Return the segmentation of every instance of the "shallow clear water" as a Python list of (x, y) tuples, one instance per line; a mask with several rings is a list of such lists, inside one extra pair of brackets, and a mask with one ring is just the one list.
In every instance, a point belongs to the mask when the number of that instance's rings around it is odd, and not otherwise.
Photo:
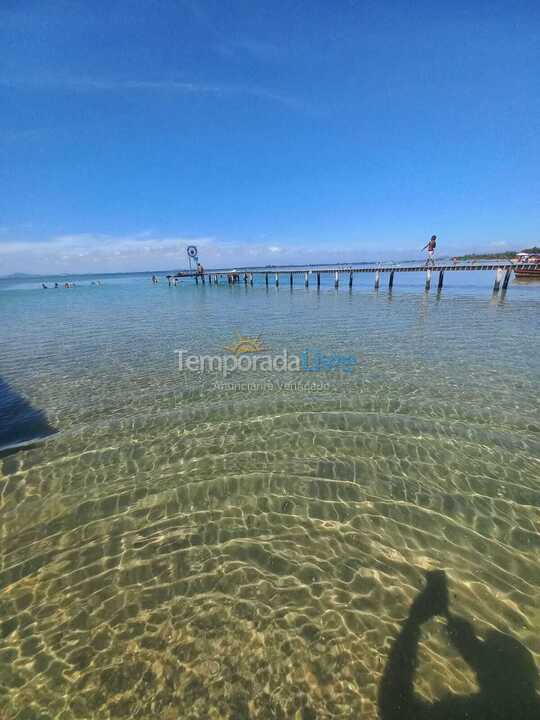
[[(423, 292), (423, 277), (397, 274), (394, 292), (372, 290), (372, 275), (356, 277), (353, 292), (324, 283), (321, 289), (281, 286), (152, 286), (147, 276), (105, 277), (101, 288), (82, 278), (77, 288), (41, 291), (36, 280), (0, 281), (0, 377), (58, 432), (41, 443), (0, 457), (0, 706), (6, 718), (376, 718), (377, 689), (390, 647), (428, 568), (447, 570), (452, 609), (473, 621), (480, 636), (492, 627), (515, 635), (540, 662), (540, 497), (539, 332), (540, 284), (512, 282), (507, 294), (491, 295), (492, 273), (448, 273), (442, 294)], [(175, 348), (198, 354), (222, 354), (238, 335), (259, 336), (271, 352), (301, 353), (305, 348), (358, 357), (352, 372), (236, 372), (224, 381), (218, 373), (179, 371)], [(417, 689), (427, 698), (474, 690), (474, 676), (449, 644), (442, 621), (433, 620), (423, 633)], [(18, 419), (2, 417), (13, 437), (36, 418), (27, 408)]]

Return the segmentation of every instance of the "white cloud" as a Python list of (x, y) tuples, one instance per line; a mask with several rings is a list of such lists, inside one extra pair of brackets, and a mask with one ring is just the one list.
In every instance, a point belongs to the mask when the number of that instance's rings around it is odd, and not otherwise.
[[(51, 90), (57, 89), (75, 92), (131, 92), (172, 93), (182, 95), (204, 95), (219, 98), (238, 96), (248, 96), (279, 104), (293, 110), (303, 110), (308, 108), (305, 103), (295, 98), (258, 85), (230, 84), (226, 83), (220, 84), (193, 82), (173, 79), (159, 80), (143, 79), (77, 77), (43, 74), (30, 77), (22, 77), (0, 78), (0, 86), (10, 88), (25, 88)], [(18, 132), (5, 137), (6, 141), (17, 139), (24, 133)], [(32, 138), (37, 130), (24, 131)]]
[(201, 261), (208, 267), (226, 267), (244, 264), (264, 264), (275, 261), (275, 256), (279, 254), (280, 262), (299, 262), (303, 256), (310, 256), (310, 249), (297, 246), (286, 248), (265, 243), (236, 242), (225, 242), (210, 236), (160, 236), (147, 230), (139, 233), (128, 235), (113, 235), (98, 233), (82, 233), (58, 235), (44, 241), (0, 240), (0, 266), (2, 274), (14, 272), (45, 273), (71, 273), (141, 271), (156, 269), (177, 269), (187, 266), (186, 247), (194, 243), (198, 248)]
[(193, 243), (203, 246), (211, 239), (204, 237), (153, 237), (145, 233), (121, 236), (90, 233), (68, 234), (57, 236), (44, 241), (0, 241), (0, 266), (3, 273), (16, 272), (67, 272), (72, 273), (94, 271), (112, 272), (127, 270), (143, 270), (162, 267), (173, 267), (183, 264), (185, 257), (185, 245)]

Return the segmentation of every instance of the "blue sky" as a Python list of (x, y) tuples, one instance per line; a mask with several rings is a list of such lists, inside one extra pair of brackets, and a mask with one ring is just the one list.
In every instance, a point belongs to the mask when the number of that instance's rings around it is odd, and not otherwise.
[(186, 243), (197, 243), (206, 266), (290, 262), (414, 258), (432, 233), (438, 233), (440, 254), (523, 247), (540, 241), (539, 119), (540, 5), (536, 2), (430, 2), (331, 0), (231, 0), (47, 1), (3, 0), (0, 9), (0, 105), (0, 272), (116, 271), (182, 267)]

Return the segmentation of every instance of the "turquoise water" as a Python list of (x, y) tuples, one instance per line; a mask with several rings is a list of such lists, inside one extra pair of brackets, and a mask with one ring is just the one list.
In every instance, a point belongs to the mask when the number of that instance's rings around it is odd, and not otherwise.
[[(148, 276), (103, 276), (101, 288), (80, 276), (74, 289), (40, 290), (41, 279), (0, 280), (0, 377), (24, 407), (17, 417), (0, 398), (5, 433), (11, 442), (28, 441), (24, 428), (57, 430), (43, 442), (0, 456), (0, 708), (6, 718), (376, 718), (377, 688), (392, 642), (427, 569), (446, 569), (453, 609), (473, 621), (481, 636), (494, 627), (518, 638), (540, 663), (540, 421), (539, 284), (512, 282), (507, 294), (492, 295), (493, 273), (447, 273), (443, 292), (424, 293), (422, 276), (397, 274), (393, 292), (372, 290), (373, 276), (358, 276), (352, 292), (325, 279), (321, 288), (297, 286), (236, 286), (152, 285)], [(301, 354), (306, 348), (358, 358), (352, 372), (238, 371), (225, 379), (217, 372), (178, 371), (176, 348), (198, 355), (221, 355), (239, 336), (258, 336), (271, 353)], [(449, 645), (442, 620), (432, 620), (423, 634), (417, 690), (428, 699), (474, 690), (474, 676)]]

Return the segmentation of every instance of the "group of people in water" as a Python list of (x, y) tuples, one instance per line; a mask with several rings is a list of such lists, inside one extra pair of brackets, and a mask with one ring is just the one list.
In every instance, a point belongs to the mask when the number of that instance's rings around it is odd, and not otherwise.
[[(48, 285), (43, 282), (42, 285), (42, 289), (56, 289), (61, 288), (69, 289), (77, 287), (75, 283), (67, 281), (62, 284), (55, 282), (54, 285)], [(102, 287), (101, 281), (92, 281), (90, 285)]]
[(60, 287), (62, 287), (66, 289), (76, 287), (75, 283), (71, 282), (66, 282), (61, 285), (57, 282), (55, 282), (54, 285), (49, 286), (45, 283), (42, 283), (42, 288), (44, 289), (48, 289), (53, 288), (57, 289)]

